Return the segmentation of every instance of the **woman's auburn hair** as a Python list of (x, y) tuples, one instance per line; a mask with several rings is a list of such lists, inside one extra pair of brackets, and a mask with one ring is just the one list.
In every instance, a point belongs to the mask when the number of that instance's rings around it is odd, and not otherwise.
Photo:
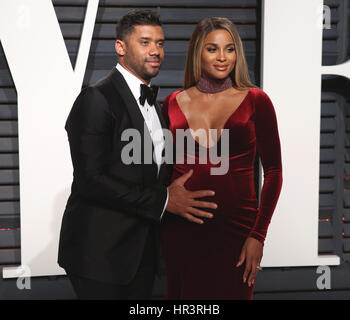
[(204, 40), (209, 33), (215, 30), (225, 30), (229, 32), (233, 38), (237, 57), (235, 65), (230, 75), (231, 78), (235, 87), (241, 89), (253, 87), (257, 87), (251, 81), (249, 76), (247, 64), (241, 39), (235, 26), (229, 19), (221, 17), (210, 17), (199, 22), (193, 32), (189, 43), (189, 47), (187, 52), (186, 59), (184, 77), (184, 89), (192, 87), (199, 81), (201, 74), (201, 56)]

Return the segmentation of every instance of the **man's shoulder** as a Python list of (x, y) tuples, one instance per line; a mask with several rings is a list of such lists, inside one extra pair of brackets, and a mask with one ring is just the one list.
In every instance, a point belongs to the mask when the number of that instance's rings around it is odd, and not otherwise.
[(117, 103), (119, 104), (123, 102), (122, 99), (120, 92), (120, 88), (113, 82), (113, 78), (118, 78), (118, 75), (119, 71), (117, 70), (113, 70), (103, 77), (99, 79), (94, 83), (88, 85), (85, 89), (86, 89), (92, 92), (96, 91), (103, 96), (105, 100), (109, 103), (113, 103), (113, 104)]
[(100, 91), (107, 99), (108, 100), (111, 95), (114, 94), (119, 94), (117, 86), (114, 85), (112, 79), (112, 75), (114, 72), (113, 70), (103, 77), (99, 79), (94, 83), (89, 86)]
[(106, 75), (93, 83), (89, 84), (83, 88), (77, 97), (74, 104), (73, 109), (78, 109), (82, 108), (87, 111), (87, 108), (98, 109), (101, 111), (108, 110), (114, 114), (119, 115), (124, 112), (125, 108), (125, 104), (122, 93), (120, 91), (121, 89), (115, 81), (115, 79), (119, 80), (119, 71), (113, 70)]

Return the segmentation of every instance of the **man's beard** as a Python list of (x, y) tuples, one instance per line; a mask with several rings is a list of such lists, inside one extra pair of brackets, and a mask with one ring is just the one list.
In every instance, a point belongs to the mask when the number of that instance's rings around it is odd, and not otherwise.
[(151, 71), (147, 70), (146, 66), (144, 65), (143, 65), (141, 70), (140, 71), (141, 74), (143, 79), (147, 80), (151, 80), (152, 78), (157, 76), (159, 72), (160, 68), (160, 66), (158, 69), (154, 69)]
[[(157, 69), (150, 72), (147, 68), (145, 64), (151, 60), (144, 60), (142, 65), (136, 65), (132, 63), (127, 64), (136, 72), (136, 73), (139, 77), (147, 81), (149, 81), (154, 77), (158, 75), (160, 68), (160, 67)], [(160, 62), (160, 59), (157, 60), (155, 60)]]

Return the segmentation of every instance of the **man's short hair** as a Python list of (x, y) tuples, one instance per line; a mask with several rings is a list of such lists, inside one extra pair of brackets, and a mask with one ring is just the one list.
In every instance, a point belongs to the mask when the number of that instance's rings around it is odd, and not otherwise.
[(116, 39), (124, 41), (126, 37), (134, 31), (134, 26), (139, 25), (152, 25), (161, 26), (161, 23), (159, 14), (151, 10), (145, 9), (135, 9), (130, 11), (119, 20), (116, 27)]

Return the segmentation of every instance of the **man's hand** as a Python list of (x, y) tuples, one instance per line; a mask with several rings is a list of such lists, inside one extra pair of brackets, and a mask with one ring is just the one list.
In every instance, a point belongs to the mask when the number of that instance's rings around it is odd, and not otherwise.
[(188, 191), (184, 186), (185, 183), (193, 173), (192, 169), (186, 173), (172, 182), (172, 184), (168, 187), (169, 197), (168, 203), (166, 207), (166, 210), (172, 213), (183, 217), (190, 221), (195, 223), (202, 224), (203, 220), (195, 217), (195, 216), (207, 218), (211, 218), (214, 216), (210, 213), (193, 207), (208, 208), (216, 209), (218, 205), (213, 202), (199, 201), (194, 198), (200, 198), (208, 196), (212, 196), (216, 193), (214, 191), (210, 190)]

